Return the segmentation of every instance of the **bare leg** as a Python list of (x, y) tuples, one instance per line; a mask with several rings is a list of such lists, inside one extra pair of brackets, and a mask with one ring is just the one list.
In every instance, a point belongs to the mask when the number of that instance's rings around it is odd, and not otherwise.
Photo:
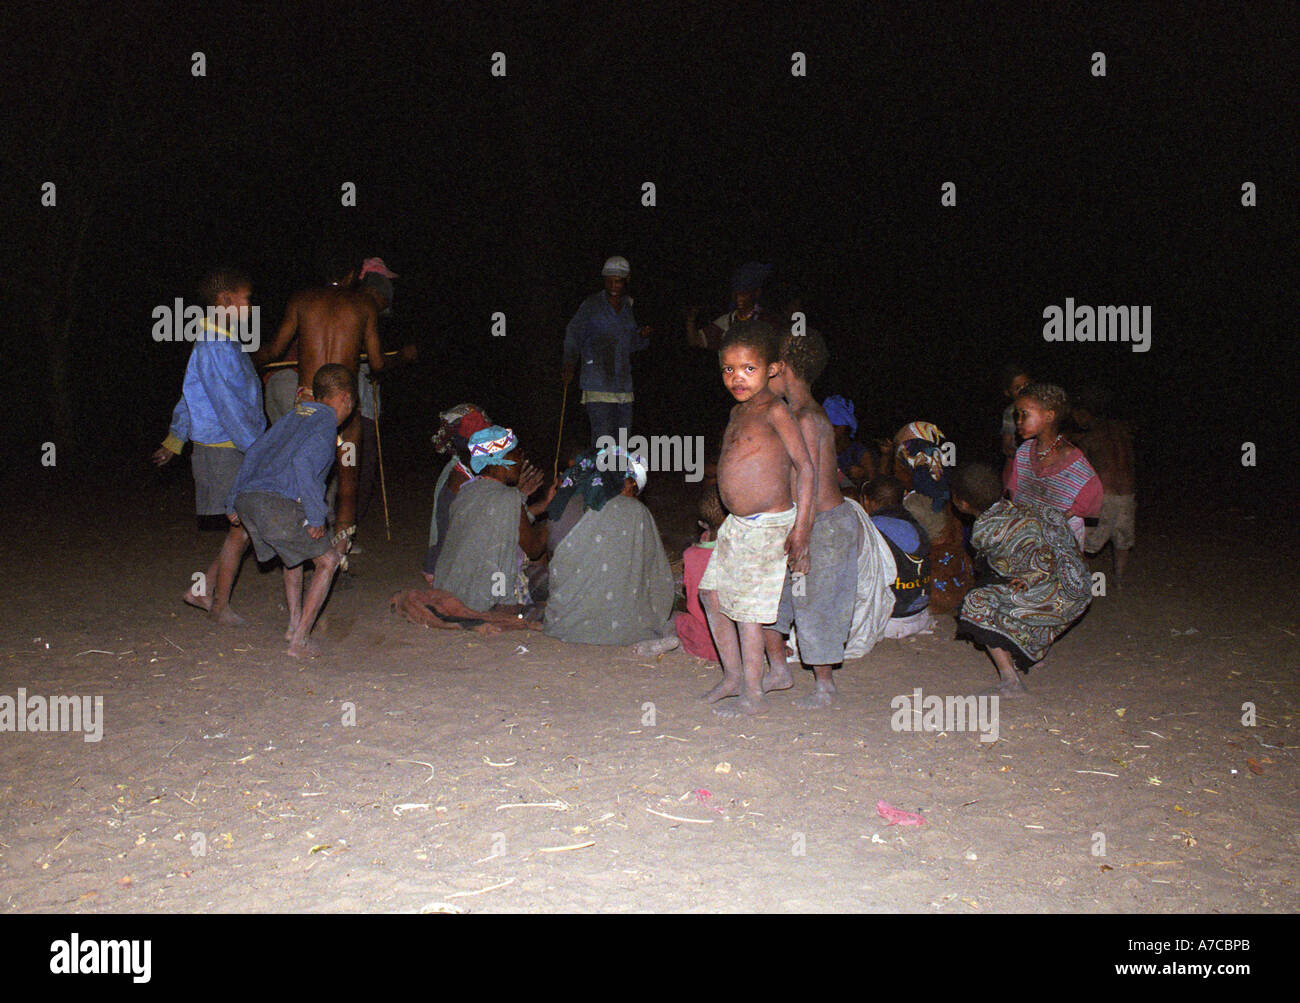
[(233, 586), (241, 561), (249, 543), (249, 537), (243, 527), (231, 525), (219, 555), (216, 583), (209, 615), (223, 626), (240, 626), (246, 622), (229, 607), (229, 601)]
[(763, 692), (769, 692), (790, 689), (794, 684), (787, 657), (786, 640), (780, 632), (770, 628), (764, 628), (763, 633), (764, 646), (767, 658), (769, 669), (763, 681)]
[(743, 684), (740, 694), (733, 700), (714, 708), (714, 713), (721, 717), (732, 718), (762, 713), (766, 708), (762, 686), (765, 663), (764, 630), (761, 624), (740, 622), (736, 624), (739, 637), (743, 671)]
[(198, 583), (193, 583), (182, 597), (184, 602), (194, 607), (207, 612), (211, 610), (213, 602), (212, 596), (219, 570), (221, 553), (220, 550), (203, 576), (202, 583), (203, 592), (201, 596), (193, 590)]
[(1114, 551), (1114, 573), (1117, 587), (1123, 585), (1129, 554), (1129, 548), (1121, 549), (1115, 546)]
[(1009, 697), (1018, 697), (1027, 695), (1028, 691), (1019, 677), (1014, 665), (1010, 651), (1002, 648), (988, 647), (988, 652), (997, 669), (999, 677), (999, 682), (995, 689), (997, 695)]
[[(338, 490), (335, 528), (336, 532), (354, 528), (356, 521), (359, 475), (359, 464), (361, 457), (361, 424), (359, 411), (353, 414), (350, 419), (339, 431), (343, 443), (338, 448)], [(349, 536), (336, 543), (336, 550), (341, 554), (346, 553), (351, 541)]]
[(739, 695), (741, 686), (741, 648), (736, 625), (721, 611), (716, 591), (700, 591), (699, 597), (709, 623), (714, 642), (719, 654), (724, 674), (722, 681), (703, 696), (707, 702), (712, 703), (724, 698)]
[(832, 705), (836, 690), (833, 678), (833, 667), (829, 665), (815, 665), (813, 669), (815, 688), (812, 694), (796, 701), (796, 705), (803, 709), (823, 709)]
[(284, 568), (283, 572), (285, 593), (289, 619), (285, 637), (285, 641), (292, 641), (301, 619), (302, 596), (302, 565), (292, 568)]
[(321, 556), (315, 559), (315, 567), (304, 598), (299, 622), (289, 645), (288, 654), (295, 657), (314, 657), (320, 653), (319, 646), (308, 640), (308, 636), (327, 595), (341, 556), (334, 549), (329, 549)]

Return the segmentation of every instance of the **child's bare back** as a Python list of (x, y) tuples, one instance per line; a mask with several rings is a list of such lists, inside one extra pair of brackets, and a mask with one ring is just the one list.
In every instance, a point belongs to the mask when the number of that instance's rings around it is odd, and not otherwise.
[(790, 408), (816, 469), (816, 479), (814, 489), (814, 509), (816, 514), (831, 510), (843, 502), (844, 497), (840, 488), (836, 453), (834, 447), (835, 433), (822, 407), (813, 399), (809, 398), (806, 403), (791, 403)]

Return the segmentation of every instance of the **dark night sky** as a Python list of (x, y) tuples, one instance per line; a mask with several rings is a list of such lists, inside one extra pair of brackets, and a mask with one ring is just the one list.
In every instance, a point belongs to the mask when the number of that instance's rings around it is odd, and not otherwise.
[[(1261, 443), (1261, 481), (1295, 422), (1288, 299), (1295, 287), (1296, 38), (1280, 7), (1195, 5), (1196, 12), (1112, 13), (1087, 4), (1050, 4), (1051, 13), (990, 15), (982, 4), (919, 13), (930, 5), (551, 7), (433, 4), (404, 15), (400, 5), (322, 17), (322, 7), (216, 5), (178, 15), (96, 5), (6, 13), (8, 103), (4, 131), (5, 313), (13, 404), (6, 445), (34, 458), (49, 433), (49, 354), (34, 324), (32, 271), (68, 253), (73, 227), (55, 228), (50, 217), (93, 203), (82, 263), (73, 279), (72, 389), (78, 421), (74, 457), (136, 456), (163, 437), (189, 349), (150, 340), (150, 309), (190, 290), (208, 264), (233, 259), (252, 271), (268, 338), (290, 291), (311, 280), (318, 251), (337, 244), (384, 257), (399, 274), (393, 335), (418, 341), (427, 363), (392, 382), (388, 435), (416, 444), (432, 431), (438, 410), (468, 395), (546, 444), (559, 406), (558, 359), (564, 324), (613, 252), (631, 258), (638, 317), (657, 325), (662, 348), (637, 358), (638, 420), (645, 432), (702, 432), (726, 417), (710, 356), (683, 346), (680, 311), (690, 301), (721, 311), (731, 268), (750, 257), (772, 262), (832, 344), (833, 364), (817, 391), (852, 394), (868, 431), (887, 434), (907, 419), (927, 417), (978, 453), (995, 435), (998, 367), (1013, 357), (1069, 387), (1100, 380), (1114, 388), (1117, 412), (1135, 420), (1151, 481), (1184, 490), (1189, 460), (1213, 477), (1241, 477), (1240, 442)], [(1139, 355), (1125, 345), (1045, 344), (1041, 311), (1070, 297), (1084, 303), (1152, 305), (1153, 350)], [(510, 319), (507, 338), (490, 338), (488, 317), (499, 309)], [(59, 209), (37, 205), (44, 180), (59, 183)], [(940, 184), (957, 182), (958, 207), (940, 207)], [(1259, 207), (1240, 205), (1241, 182), (1257, 183)], [(808, 78), (791, 77), (791, 52), (807, 54)], [(342, 182), (357, 183), (358, 207), (340, 206)], [(640, 205), (641, 182), (657, 184), (657, 207)], [(489, 75), (491, 53), (506, 53), (507, 77)], [(206, 54), (207, 78), (191, 77), (191, 52)], [(1089, 74), (1094, 50), (1106, 52), (1107, 77)]]

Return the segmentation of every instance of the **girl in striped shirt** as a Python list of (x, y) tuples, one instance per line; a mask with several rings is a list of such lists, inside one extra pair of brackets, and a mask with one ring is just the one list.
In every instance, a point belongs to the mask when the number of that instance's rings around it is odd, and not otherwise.
[(1061, 511), (1082, 551), (1084, 536), (1084, 519), (1097, 517), (1101, 510), (1103, 488), (1100, 479), (1081, 451), (1067, 440), (1061, 432), (1060, 424), (1070, 412), (1069, 397), (1062, 388), (1053, 384), (1033, 383), (1021, 390), (1014, 403), (1017, 433), (1025, 440), (1008, 461), (1003, 480), (1013, 502), (1036, 502)]

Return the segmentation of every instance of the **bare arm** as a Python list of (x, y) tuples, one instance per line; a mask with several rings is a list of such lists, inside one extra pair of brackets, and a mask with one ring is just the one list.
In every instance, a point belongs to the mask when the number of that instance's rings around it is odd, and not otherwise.
[(286, 307), (285, 315), (273, 341), (261, 352), (256, 354), (255, 362), (259, 365), (278, 360), (287, 350), (298, 332), (298, 322), (299, 299), (296, 295), (291, 297)]
[(372, 372), (382, 371), (385, 367), (385, 362), (382, 345), (378, 332), (376, 308), (372, 305), (366, 310), (366, 324), (363, 339), (363, 344), (368, 357), (368, 363)]
[(769, 411), (769, 421), (782, 442), (795, 468), (798, 512), (795, 524), (786, 540), (786, 549), (792, 571), (805, 575), (809, 571), (808, 545), (814, 516), (815, 468), (797, 423), (785, 404), (778, 402)]

